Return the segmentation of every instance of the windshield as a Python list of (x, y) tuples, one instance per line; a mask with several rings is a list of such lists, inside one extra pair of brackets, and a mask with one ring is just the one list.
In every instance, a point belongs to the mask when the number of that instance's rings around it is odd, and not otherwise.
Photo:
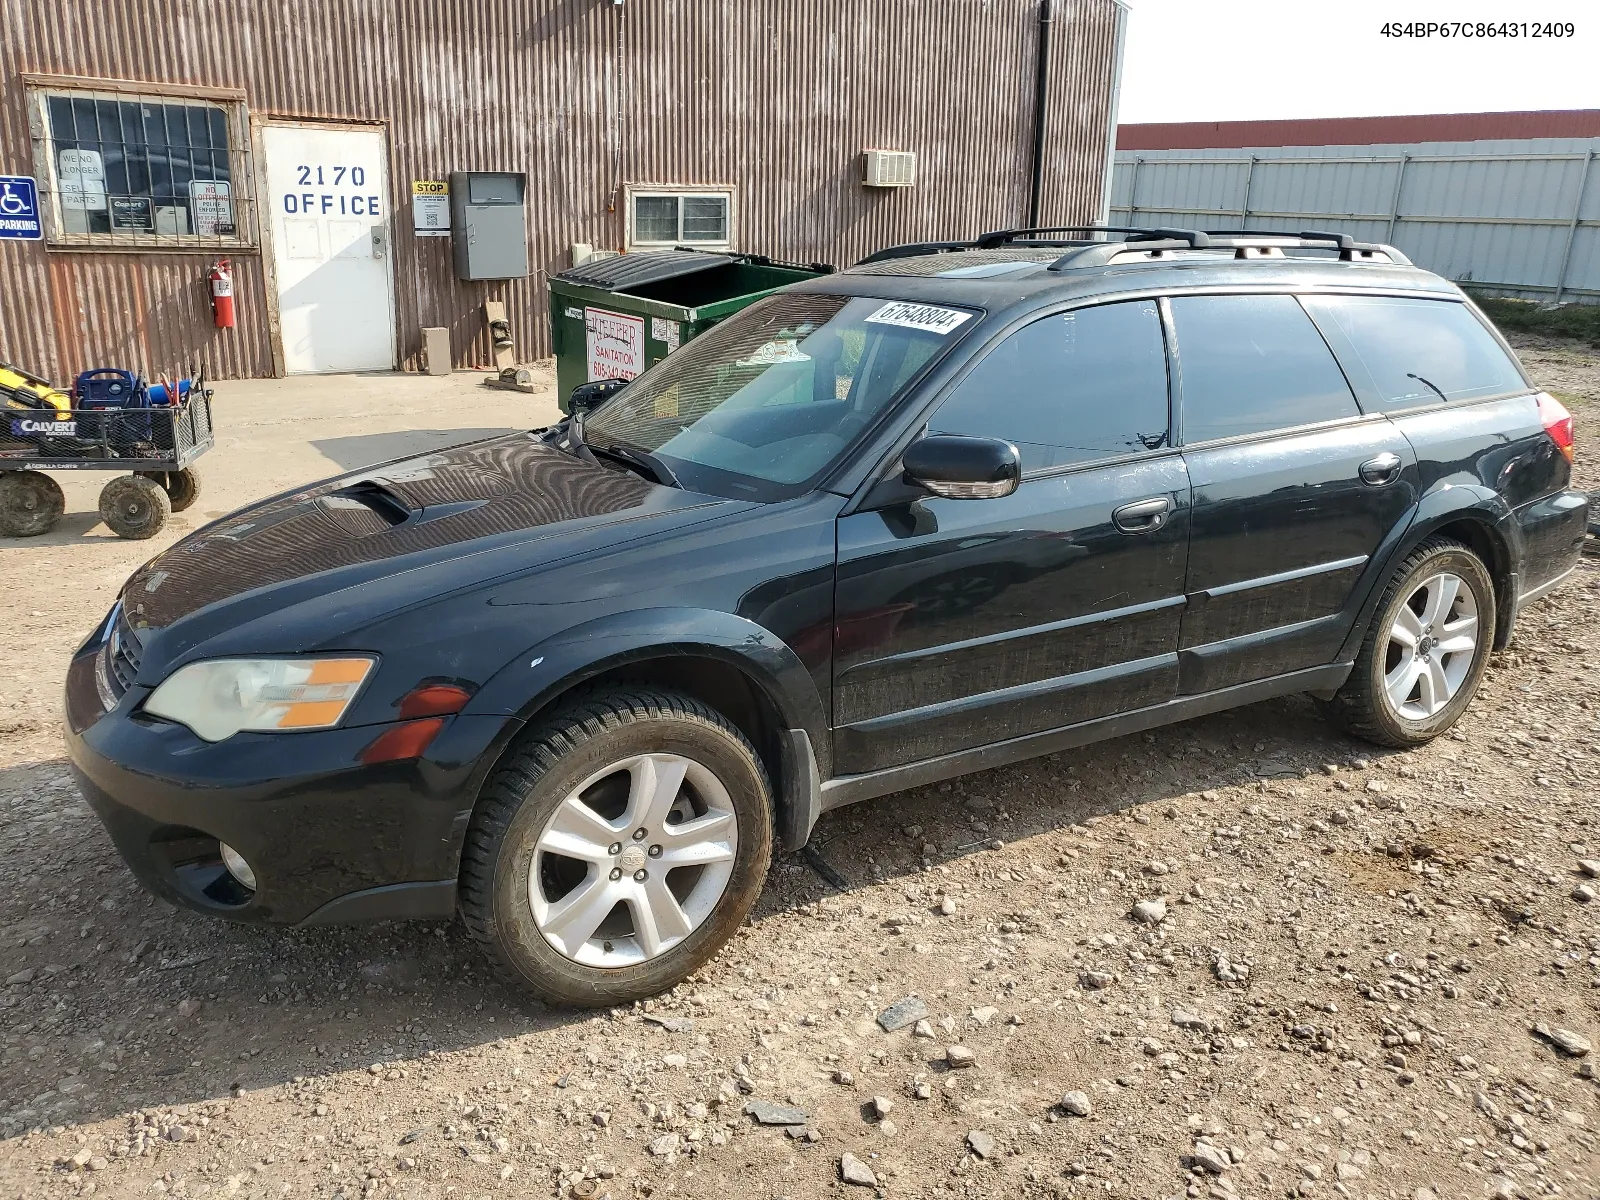
[(618, 446), (655, 453), (689, 490), (768, 502), (802, 494), (917, 377), (974, 323), (976, 315), (964, 310), (872, 298), (789, 292), (763, 300), (717, 326), (668, 357), (595, 411), (586, 424), (584, 440), (598, 448)]

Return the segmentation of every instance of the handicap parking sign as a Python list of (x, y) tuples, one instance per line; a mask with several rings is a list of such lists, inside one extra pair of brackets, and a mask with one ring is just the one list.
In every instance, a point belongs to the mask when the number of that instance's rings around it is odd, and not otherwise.
[(0, 239), (37, 240), (44, 236), (39, 207), (36, 181), (30, 177), (0, 176)]

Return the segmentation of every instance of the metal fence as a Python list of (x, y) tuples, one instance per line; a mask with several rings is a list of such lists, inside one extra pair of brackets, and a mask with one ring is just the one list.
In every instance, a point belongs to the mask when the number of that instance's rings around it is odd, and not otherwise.
[(1429, 143), (1407, 146), (1271, 147), (1248, 149), (1118, 151), (1114, 167), (1110, 223), (1278, 230), (1329, 229), (1395, 245), (1423, 267), (1488, 292), (1553, 302), (1600, 302), (1600, 139), (1532, 139), (1478, 143)]

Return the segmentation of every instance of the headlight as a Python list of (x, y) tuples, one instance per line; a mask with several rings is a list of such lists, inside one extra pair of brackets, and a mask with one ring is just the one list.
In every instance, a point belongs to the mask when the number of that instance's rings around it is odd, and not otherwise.
[(218, 742), (242, 731), (273, 732), (309, 731), (333, 727), (340, 721), (375, 664), (371, 657), (347, 657), (316, 659), (222, 659), (190, 663), (166, 679), (143, 705), (145, 712), (183, 724), (207, 741)]

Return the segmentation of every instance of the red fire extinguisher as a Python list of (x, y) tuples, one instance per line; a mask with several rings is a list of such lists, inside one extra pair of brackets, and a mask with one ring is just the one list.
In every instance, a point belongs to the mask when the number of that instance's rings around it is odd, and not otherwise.
[(234, 302), (233, 283), (230, 260), (221, 258), (213, 264), (208, 274), (215, 324), (219, 328), (234, 328), (236, 323)]

